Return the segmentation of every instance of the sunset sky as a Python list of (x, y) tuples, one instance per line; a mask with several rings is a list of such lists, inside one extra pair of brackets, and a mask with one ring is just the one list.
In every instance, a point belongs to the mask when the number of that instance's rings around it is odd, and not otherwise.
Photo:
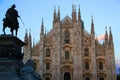
[[(58, 6), (60, 6), (61, 21), (66, 15), (67, 15), (71, 17), (72, 8), (72, 4), (76, 4), (76, 10), (78, 13), (78, 7), (80, 4), (81, 15), (83, 22), (84, 20), (85, 29), (89, 32), (90, 32), (91, 24), (91, 16), (93, 16), (96, 37), (100, 36), (105, 34), (105, 27), (107, 27), (108, 34), (109, 32), (109, 27), (111, 26), (114, 42), (115, 54), (116, 63), (119, 68), (120, 66), (120, 0), (83, 0), (0, 0), (0, 34), (3, 34), (2, 30), (2, 26), (3, 24), (2, 20), (5, 16), (6, 11), (11, 5), (16, 4), (16, 9), (17, 9), (20, 16), (25, 25), (24, 26), (20, 19), (19, 20), (19, 24), (20, 26), (18, 34), (18, 37), (22, 40), (24, 39), (25, 29), (31, 29), (32, 38), (35, 38), (36, 43), (38, 41), (39, 41), (40, 34), (40, 30), (42, 19), (43, 16), (44, 25), (48, 33), (51, 28), (52, 28), (52, 24), (54, 7), (56, 6), (56, 11), (58, 10)], [(8, 27), (6, 30), (6, 33), (10, 34)]]

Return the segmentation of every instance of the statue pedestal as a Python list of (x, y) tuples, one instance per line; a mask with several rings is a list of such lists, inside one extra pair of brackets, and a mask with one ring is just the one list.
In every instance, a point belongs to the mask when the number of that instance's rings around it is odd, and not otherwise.
[(23, 45), (24, 47), (25, 43), (21, 41), (21, 40), (14, 36), (8, 35), (0, 35), (0, 80), (20, 80), (21, 78), (19, 72), (19, 71), (22, 67), (24, 65), (22, 61), (23, 57), (23, 53), (21, 51)]
[(20, 64), (20, 62), (13, 60), (2, 60), (4, 59), (0, 60), (0, 80), (20, 80), (21, 76), (20, 78), (19, 71), (23, 64)]

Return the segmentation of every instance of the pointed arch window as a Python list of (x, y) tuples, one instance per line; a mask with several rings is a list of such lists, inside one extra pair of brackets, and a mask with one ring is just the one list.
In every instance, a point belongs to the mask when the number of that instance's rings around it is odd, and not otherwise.
[(99, 62), (99, 69), (102, 70), (103, 70), (103, 62)]
[(46, 51), (46, 57), (50, 57), (50, 50), (48, 48)]
[(69, 60), (69, 52), (67, 50), (65, 53), (65, 60)]
[(86, 48), (84, 50), (84, 56), (89, 56), (89, 50), (90, 49)]
[(88, 70), (89, 70), (89, 62), (85, 62), (85, 69)]
[(65, 36), (64, 41), (66, 43), (70, 43), (70, 34), (69, 30), (66, 30), (64, 33)]
[(50, 68), (50, 63), (48, 61), (46, 64), (46, 70), (49, 70)]

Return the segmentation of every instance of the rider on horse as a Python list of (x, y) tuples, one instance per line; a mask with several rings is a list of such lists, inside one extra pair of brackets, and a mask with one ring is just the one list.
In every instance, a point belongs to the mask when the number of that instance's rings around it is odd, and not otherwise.
[(13, 36), (13, 31), (15, 28), (16, 32), (16, 37), (17, 35), (17, 31), (19, 27), (18, 18), (17, 20), (18, 16), (20, 19), (20, 16), (18, 15), (18, 11), (15, 9), (16, 7), (14, 3), (11, 7), (11, 8), (8, 9), (5, 15), (5, 18), (2, 20), (4, 21), (3, 26), (3, 31), (5, 35), (5, 28), (7, 27), (11, 28), (11, 32)]
[(5, 15), (7, 20), (8, 18), (16, 28), (19, 28), (19, 24), (17, 18), (18, 17), (20, 18), (19, 14), (18, 16), (18, 12), (19, 11), (15, 10), (16, 7), (14, 3), (11, 7), (11, 8), (8, 9)]

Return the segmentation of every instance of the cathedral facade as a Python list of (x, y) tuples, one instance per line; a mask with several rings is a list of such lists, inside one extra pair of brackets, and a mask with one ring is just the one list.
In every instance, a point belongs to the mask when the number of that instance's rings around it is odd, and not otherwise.
[(105, 38), (103, 44), (100, 44), (96, 38), (95, 37), (94, 25), (93, 18), (91, 20), (91, 29), (90, 33), (86, 31), (84, 27), (84, 23), (82, 19), (81, 18), (80, 8), (79, 8), (77, 13), (74, 4), (72, 7), (72, 13), (71, 17), (69, 16), (65, 16), (61, 21), (60, 16), (60, 10), (58, 7), (58, 11), (54, 10), (53, 17), (53, 25), (51, 30), (47, 33), (45, 32), (44, 27), (43, 20), (41, 26), (40, 38), (39, 42), (35, 44), (33, 40), (33, 45), (32, 43), (31, 36), (30, 32), (29, 35), (26, 31), (25, 36), (25, 41), (26, 45), (24, 47), (24, 62), (25, 62), (29, 59), (33, 59), (35, 63), (34, 65), (37, 72), (38, 71), (39, 72), (43, 80), (116, 80), (115, 62), (114, 51), (114, 46), (112, 33), (110, 27), (109, 33), (109, 35), (106, 28), (105, 33)]

